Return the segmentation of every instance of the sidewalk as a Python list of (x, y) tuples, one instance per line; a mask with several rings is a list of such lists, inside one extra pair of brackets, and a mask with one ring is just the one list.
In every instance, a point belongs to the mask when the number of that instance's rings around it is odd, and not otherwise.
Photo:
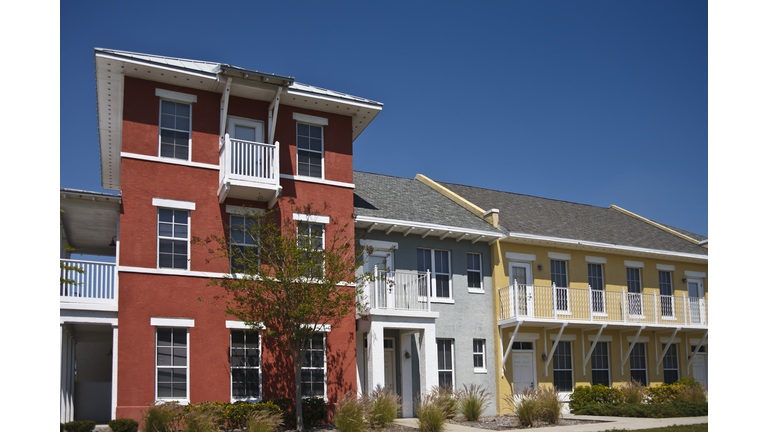
[[(603, 423), (588, 424), (565, 426), (555, 426), (525, 429), (520, 429), (525, 431), (534, 430), (538, 431), (561, 432), (571, 431), (574, 432), (599, 432), (614, 429), (638, 430), (675, 425), (683, 425), (703, 423), (708, 423), (708, 416), (698, 417), (685, 417), (658, 419), (644, 418), (589, 416), (575, 416), (571, 414), (565, 414), (563, 418), (602, 421)], [(487, 430), (448, 423), (445, 424), (445, 432), (478, 432)], [(398, 418), (395, 422), (402, 425), (417, 428), (418, 426), (416, 418)]]

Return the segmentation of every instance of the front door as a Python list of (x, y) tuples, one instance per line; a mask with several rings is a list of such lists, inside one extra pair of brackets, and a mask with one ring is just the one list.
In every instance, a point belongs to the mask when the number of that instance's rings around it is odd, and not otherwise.
[(513, 388), (515, 393), (519, 394), (525, 387), (535, 387), (533, 367), (534, 352), (512, 352), (513, 372)]
[(704, 294), (703, 291), (703, 282), (699, 279), (689, 279), (687, 280), (690, 311), (691, 323), (704, 323), (704, 312), (702, 306)]
[[(388, 276), (388, 272), (392, 271), (391, 256), (391, 251), (374, 250), (370, 255), (366, 264), (366, 271), (377, 278), (371, 283), (372, 291), (369, 295), (372, 300), (374, 308), (395, 308), (394, 293), (394, 288), (390, 282), (390, 278)], [(373, 274), (376, 270), (376, 275)]]
[(527, 316), (534, 316), (534, 296), (532, 282), (532, 264), (523, 262), (509, 262), (510, 286), (513, 287), (517, 283), (518, 289), (516, 298), (514, 298), (514, 293), (510, 290), (510, 307), (517, 307), (510, 316), (518, 315)]
[(394, 395), (396, 393), (395, 388), (395, 383), (394, 379), (395, 375), (395, 367), (394, 344), (394, 339), (386, 338), (384, 340), (384, 360), (385, 382), (385, 387), (391, 391)]
[[(707, 346), (702, 346), (699, 351), (699, 352), (694, 358), (692, 362), (693, 372), (693, 378), (703, 386), (706, 388), (708, 379), (708, 360), (706, 350)], [(692, 346), (692, 351), (696, 347)]]

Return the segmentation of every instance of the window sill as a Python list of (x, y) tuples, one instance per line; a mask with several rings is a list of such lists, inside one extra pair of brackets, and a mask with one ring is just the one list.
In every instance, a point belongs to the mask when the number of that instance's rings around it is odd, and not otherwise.
[(487, 369), (474, 369), (474, 373), (479, 374), (486, 374), (488, 373)]
[(179, 405), (189, 405), (190, 403), (189, 399), (185, 398), (184, 399), (164, 398), (163, 399), (157, 398), (155, 401), (155, 405), (157, 405), (169, 402), (174, 402)]
[(290, 179), (296, 181), (300, 181), (321, 184), (335, 186), (350, 188), (354, 189), (354, 183), (349, 183), (337, 181), (327, 180), (323, 178), (295, 175), (284, 174), (280, 174), (280, 178)]
[(468, 293), (475, 294), (485, 294), (485, 290), (482, 288), (468, 288)]
[(455, 303), (454, 299), (448, 298), (431, 298), (430, 301), (432, 303), (451, 304), (455, 304)]

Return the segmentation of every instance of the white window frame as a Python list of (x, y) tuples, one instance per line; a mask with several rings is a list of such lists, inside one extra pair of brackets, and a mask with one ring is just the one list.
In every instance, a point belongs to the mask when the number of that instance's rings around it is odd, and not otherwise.
[[(455, 386), (455, 373), (454, 340), (445, 338), (437, 338), (436, 341), (437, 347), (438, 361), (436, 366), (438, 374), (438, 386), (440, 381), (439, 379), (440, 373), (450, 373), (451, 379), (451, 386)], [(441, 341), (445, 347), (446, 345), (449, 351), (448, 358), (450, 358), (451, 363), (450, 368), (440, 368), (440, 349)]]
[[(249, 219), (258, 225), (259, 221), (258, 219), (253, 219), (251, 215), (243, 214), (236, 214), (228, 211), (230, 219), (229, 224), (229, 251), (230, 255), (229, 266), (230, 272), (235, 273), (232, 260), (233, 256), (233, 246), (252, 247), (259, 248), (260, 246), (258, 238), (251, 237), (255, 243), (254, 244), (242, 243), (238, 243), (233, 240), (232, 233), (235, 225), (232, 219), (235, 218), (243, 218), (243, 229), (246, 226)], [(245, 240), (249, 234), (246, 230), (243, 234)], [(260, 264), (260, 257), (259, 262)]]
[[(568, 393), (572, 392), (575, 387), (574, 360), (573, 346), (572, 342), (561, 339), (560, 341), (557, 341), (557, 345), (553, 353), (552, 357), (553, 375), (553, 386), (555, 381), (555, 372), (561, 372), (566, 371), (570, 372), (571, 382), (571, 388), (567, 390), (558, 389), (558, 393)], [(570, 359), (570, 368), (557, 368), (557, 363), (555, 358), (558, 354), (562, 356), (566, 356), (566, 354), (559, 354), (558, 352), (561, 343), (563, 347), (567, 343), (570, 351), (567, 355)], [(555, 342), (556, 341), (552, 341), (554, 347)]]
[[(474, 373), (487, 373), (486, 352), (486, 339), (472, 339), (473, 363)], [(481, 360), (482, 364), (480, 367), (476, 366), (474, 361), (478, 356)], [(476, 342), (480, 343), (479, 347), (480, 349), (478, 352)]]
[[(666, 384), (665, 372), (669, 370), (675, 370), (677, 373), (677, 378), (673, 382), (681, 378), (680, 373), (680, 352), (678, 343), (669, 342), (671, 346), (662, 359), (662, 381)], [(674, 347), (675, 365), (674, 369), (666, 367), (665, 361), (667, 357), (670, 353)], [(667, 344), (662, 342), (662, 351), (664, 350)]]
[[(156, 268), (161, 269), (181, 270), (185, 271), (189, 270), (191, 255), (190, 251), (191, 241), (191, 211), (184, 208), (175, 208), (162, 206), (157, 208), (156, 225)], [(170, 267), (160, 267), (160, 246), (161, 240), (180, 241), (186, 241), (186, 255), (185, 266), (184, 268)], [(186, 238), (162, 236), (160, 233), (160, 214), (161, 210), (170, 210), (174, 212), (174, 221), (170, 223), (175, 227), (175, 212), (186, 212), (187, 216), (187, 234)], [(166, 224), (169, 222), (161, 222)]]
[[(643, 303), (643, 294), (642, 271), (642, 266), (632, 265), (626, 265), (627, 287), (627, 302), (628, 314), (632, 317), (642, 319), (644, 318)], [(630, 270), (633, 270), (637, 272), (637, 281), (639, 292), (630, 291)], [(639, 314), (634, 312), (636, 312), (635, 307), (631, 305), (632, 301), (636, 301), (639, 306)], [(631, 300), (632, 297), (636, 297), (636, 300)], [(638, 263), (631, 262), (631, 264), (636, 264)], [(636, 293), (636, 296), (631, 295)]]
[[(158, 132), (158, 158), (187, 161), (192, 161), (192, 103), (196, 101), (196, 95), (187, 95), (183, 93), (174, 92), (160, 89), (156, 89), (156, 95), (160, 96), (159, 105)], [(162, 155), (162, 130), (178, 132), (183, 132), (188, 134), (187, 147), (187, 158), (185, 159), (167, 156)], [(162, 117), (163, 117), (163, 102), (186, 105), (189, 107), (189, 126), (188, 130), (176, 129), (175, 128), (163, 127)]]
[[(611, 387), (612, 381), (611, 371), (610, 364), (610, 342), (601, 340), (591, 341), (591, 344), (599, 344), (597, 343), (605, 344), (606, 350), (607, 368), (595, 368), (593, 358), (595, 354), (597, 347), (595, 348), (590, 359), (590, 363), (591, 371), (594, 372), (595, 370), (608, 372), (608, 385), (605, 387)], [(590, 384), (595, 386), (593, 377), (590, 374)]]
[[(324, 126), (328, 126), (328, 120), (325, 118), (297, 113), (293, 113), (293, 119), (296, 120), (296, 176), (302, 178), (308, 178), (325, 179), (325, 163)], [(320, 141), (321, 151), (299, 148), (299, 125), (301, 124), (311, 127), (309, 128), (315, 127), (320, 129)], [(299, 172), (299, 151), (305, 151), (320, 154), (320, 176), (318, 177), (301, 174)]]
[[(603, 263), (591, 262), (587, 262), (588, 272), (588, 278), (589, 286), (592, 290), (592, 296), (591, 300), (592, 304), (592, 312), (593, 316), (607, 316), (606, 300), (605, 295), (605, 271)], [(600, 287), (592, 286), (592, 278), (590, 275), (590, 266), (595, 266), (595, 268), (599, 269), (599, 277)], [(595, 302), (596, 302), (598, 295), (602, 304), (602, 310), (597, 310)]]
[[(301, 368), (302, 372), (306, 369), (311, 371), (318, 370), (322, 370), (323, 374), (323, 399), (327, 402), (327, 364), (328, 360), (327, 351), (327, 332), (329, 329), (322, 328), (319, 326), (315, 326), (316, 330), (318, 330), (314, 335), (322, 335), (323, 368), (309, 366), (305, 367), (303, 363)], [(305, 394), (302, 389), (302, 398), (306, 398), (319, 397)], [(311, 351), (309, 347), (305, 353), (305, 357)], [(313, 348), (312, 351), (318, 351), (317, 349)], [(302, 379), (302, 386), (303, 384), (303, 377)]]
[[(190, 394), (190, 347), (191, 345), (189, 328), (194, 326), (194, 319), (152, 317), (149, 324), (155, 328), (154, 357), (154, 393), (156, 401), (164, 401), (175, 400), (184, 405), (189, 404)], [(166, 366), (160, 366), (157, 364), (158, 352), (158, 329), (170, 329), (172, 334), (174, 329), (182, 329), (185, 331), (186, 343), (186, 365), (182, 367)], [(174, 397), (166, 397), (160, 398), (158, 394), (158, 372), (159, 368), (174, 369), (184, 369), (186, 372), (186, 394), (184, 398)]]
[[(629, 354), (628, 359), (630, 363), (630, 380), (632, 377), (632, 371), (637, 371), (642, 370), (645, 375), (645, 381), (644, 385), (648, 386), (649, 383), (648, 378), (648, 362), (647, 347), (645, 342), (636, 342)], [(636, 347), (641, 346), (643, 347), (643, 356), (642, 354), (644, 369), (632, 368), (632, 361), (633, 355), (632, 353)]]
[[(675, 313), (674, 280), (673, 270), (658, 269), (659, 279), (659, 294), (660, 298), (659, 303), (660, 308), (659, 312), (662, 320), (671, 320), (673, 321), (678, 320)], [(661, 276), (663, 272), (669, 275), (670, 294), (668, 295), (662, 294), (662, 285)], [(663, 306), (664, 300), (667, 296), (668, 298), (670, 309), (669, 311), (665, 311)], [(670, 314), (666, 316), (665, 312), (669, 312)]]
[[(570, 307), (571, 303), (570, 300), (569, 277), (568, 263), (571, 255), (550, 253), (549, 255), (550, 261), (550, 267), (552, 284), (558, 289), (562, 288), (565, 293), (566, 307), (565, 309), (560, 309), (556, 298), (554, 308), (557, 315), (571, 315)], [(556, 284), (553, 276), (552, 267), (555, 262), (563, 262), (565, 271), (564, 275), (565, 279), (565, 285), (561, 287)], [(553, 294), (557, 297), (557, 292)]]
[[(226, 325), (230, 330), (230, 353), (230, 397), (232, 402), (241, 401), (256, 402), (261, 401), (263, 393), (263, 385), (262, 387), (263, 375), (262, 361), (263, 347), (262, 342), (263, 338), (260, 330), (253, 330), (258, 336), (258, 367), (249, 366), (235, 367), (232, 364), (233, 343), (232, 332), (235, 331), (241, 331), (246, 332), (250, 329), (242, 322), (239, 323), (243, 325)], [(259, 373), (258, 393), (258, 397), (235, 397), (234, 392), (234, 383), (233, 370), (241, 370), (257, 369)], [(244, 347), (243, 349), (248, 349)]]
[[(452, 274), (451, 251), (449, 250), (418, 247), (417, 250), (417, 255), (419, 250), (424, 250), (429, 251), (431, 269), (430, 274), (429, 293), (431, 303), (454, 303), (452, 284)], [(436, 297), (436, 276), (439, 274), (448, 276), (448, 289), (449, 293), (448, 297)], [(444, 252), (448, 254), (448, 273), (441, 272), (439, 273), (434, 270), (436, 266), (435, 251)], [(419, 274), (425, 274), (427, 271), (418, 271)], [(418, 257), (417, 259), (417, 266), (418, 264)]]
[[(477, 252), (467, 252), (467, 284), (469, 293), (477, 293), (481, 294), (485, 293), (483, 280), (483, 276), (482, 267), (483, 267), (482, 254)], [(479, 276), (480, 285), (479, 288), (473, 287), (469, 287), (469, 272), (477, 273)], [(476, 255), (478, 258), (478, 263), (479, 267), (476, 269), (469, 269), (469, 255)]]

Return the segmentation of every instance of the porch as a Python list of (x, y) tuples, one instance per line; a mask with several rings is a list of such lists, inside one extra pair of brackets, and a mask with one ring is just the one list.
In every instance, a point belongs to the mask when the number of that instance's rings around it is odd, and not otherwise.
[[(79, 260), (61, 259), (60, 277), (65, 280), (71, 281), (71, 283), (60, 283), (60, 309), (83, 309), (99, 311), (117, 311), (117, 298), (116, 269), (114, 263), (109, 263)], [(82, 271), (78, 271), (71, 268), (76, 268)]]
[(224, 142), (220, 149), (220, 181), (218, 193), (219, 202), (223, 202), (227, 197), (260, 201), (269, 201), (271, 206), (277, 198), (281, 189), (280, 182), (279, 142), (272, 144), (248, 141), (240, 139), (231, 138), (229, 134), (225, 134)]
[(706, 298), (627, 292), (625, 287), (622, 291), (609, 291), (567, 287), (526, 285), (515, 284), (498, 289), (500, 307), (499, 326), (510, 325), (520, 320), (584, 322), (633, 325), (659, 325), (667, 327), (680, 327), (707, 328), (708, 302)]
[(363, 298), (358, 299), (363, 303), (367, 302), (369, 313), (373, 315), (386, 315), (409, 316), (429, 318), (437, 318), (437, 312), (433, 312), (429, 293), (430, 289), (430, 272), (420, 273), (409, 271), (395, 271), (381, 270), (377, 267), (374, 267), (372, 279), (364, 289)]

